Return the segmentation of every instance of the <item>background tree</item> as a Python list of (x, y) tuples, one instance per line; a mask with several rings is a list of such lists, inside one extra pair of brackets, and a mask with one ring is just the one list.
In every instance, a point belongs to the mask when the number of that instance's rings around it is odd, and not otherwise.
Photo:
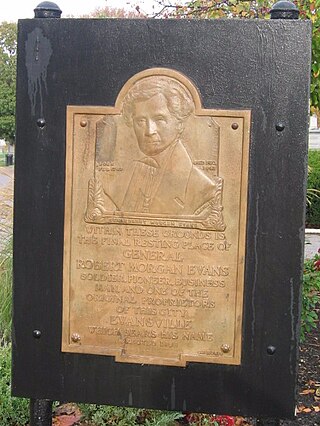
[[(275, 1), (269, 0), (256, 0), (252, 1), (242, 0), (195, 0), (188, 2), (181, 1), (180, 4), (167, 0), (157, 0), (158, 4), (162, 6), (161, 10), (155, 17), (174, 18), (226, 18), (270, 18), (269, 12)], [(318, 127), (320, 127), (320, 0), (295, 0), (294, 2), (300, 11), (300, 19), (309, 19), (313, 22), (312, 37), (312, 60), (311, 75), (310, 106), (311, 113), (316, 114), (318, 119)]]
[(300, 11), (300, 16), (305, 19), (309, 19), (313, 22), (312, 37), (312, 54), (311, 77), (311, 92), (310, 99), (311, 113), (315, 113), (317, 115), (318, 127), (320, 127), (320, 81), (319, 77), (320, 71), (320, 0), (298, 0), (296, 4), (301, 12)]
[(142, 14), (141, 15), (139, 6), (137, 6), (133, 9), (131, 10), (127, 10), (123, 8), (115, 8), (106, 6), (104, 7), (96, 8), (93, 12), (87, 15), (84, 15), (83, 18), (139, 18), (144, 17), (146, 16)]
[(16, 61), (17, 39), (17, 29), (16, 24), (12, 23), (2, 22), (0, 25), (0, 138), (5, 140), (11, 144), (15, 141), (15, 100), (16, 78)]

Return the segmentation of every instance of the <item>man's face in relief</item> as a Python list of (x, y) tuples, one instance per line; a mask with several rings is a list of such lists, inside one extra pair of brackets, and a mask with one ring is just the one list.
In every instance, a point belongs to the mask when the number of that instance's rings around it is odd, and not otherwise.
[(140, 150), (147, 156), (154, 156), (162, 152), (176, 140), (182, 129), (182, 123), (168, 110), (166, 98), (162, 94), (158, 94), (145, 101), (136, 102), (134, 107), (133, 120), (133, 126), (138, 142)]

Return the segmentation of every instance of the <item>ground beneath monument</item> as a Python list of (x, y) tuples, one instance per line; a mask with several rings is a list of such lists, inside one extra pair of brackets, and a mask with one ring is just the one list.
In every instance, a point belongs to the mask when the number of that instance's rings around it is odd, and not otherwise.
[(302, 426), (320, 426), (320, 328), (318, 323), (317, 329), (310, 333), (306, 340), (300, 347), (299, 365), (298, 386), (297, 411), (297, 419), (293, 421), (284, 421), (280, 424), (284, 426), (293, 426), (297, 425)]
[[(319, 324), (317, 328), (309, 334), (305, 342), (300, 347), (298, 384), (297, 393), (298, 391), (297, 402), (297, 418), (293, 420), (280, 421), (282, 426), (320, 426), (320, 329)], [(53, 426), (96, 426), (96, 424), (83, 422), (80, 420), (81, 414), (78, 409), (74, 404), (67, 404), (57, 408), (53, 422)], [(216, 418), (221, 426), (252, 426), (256, 425), (256, 420), (252, 419), (225, 417)], [(176, 423), (176, 426), (189, 426), (192, 419), (196, 421), (198, 425), (213, 425), (209, 416), (199, 417), (197, 422), (197, 417), (190, 414)], [(146, 409), (145, 416), (139, 416), (136, 424), (147, 425), (148, 413)], [(110, 423), (105, 423), (112, 425), (116, 424), (110, 418)], [(206, 424), (205, 417), (209, 420)]]

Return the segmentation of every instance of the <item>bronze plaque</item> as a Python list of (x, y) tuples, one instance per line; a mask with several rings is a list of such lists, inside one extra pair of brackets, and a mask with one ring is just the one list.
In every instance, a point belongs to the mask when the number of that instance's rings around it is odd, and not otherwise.
[(69, 106), (67, 110), (67, 144), (66, 175), (62, 351), (114, 356), (116, 361), (123, 362), (183, 366), (189, 361), (226, 364), (240, 364), (245, 248), (250, 110), (212, 110), (203, 108), (196, 87), (187, 77), (171, 69), (153, 68), (136, 74), (122, 87), (114, 106)]

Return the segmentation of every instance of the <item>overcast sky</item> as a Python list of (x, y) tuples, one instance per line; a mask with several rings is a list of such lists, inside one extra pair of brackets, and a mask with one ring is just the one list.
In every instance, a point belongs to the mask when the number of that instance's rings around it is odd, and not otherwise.
[[(155, 10), (159, 10), (156, 0), (75, 0), (56, 0), (55, 3), (59, 6), (62, 11), (62, 17), (66, 17), (69, 15), (74, 15), (75, 17), (89, 13), (99, 7), (110, 6), (110, 7), (125, 8), (128, 10), (133, 9), (139, 3), (141, 10), (147, 13), (152, 13), (155, 6)], [(13, 1), (5, 0), (1, 0), (0, 13), (0, 22), (5, 21), (16, 21), (19, 19), (30, 18), (34, 18), (34, 9), (42, 0), (19, 0)]]

